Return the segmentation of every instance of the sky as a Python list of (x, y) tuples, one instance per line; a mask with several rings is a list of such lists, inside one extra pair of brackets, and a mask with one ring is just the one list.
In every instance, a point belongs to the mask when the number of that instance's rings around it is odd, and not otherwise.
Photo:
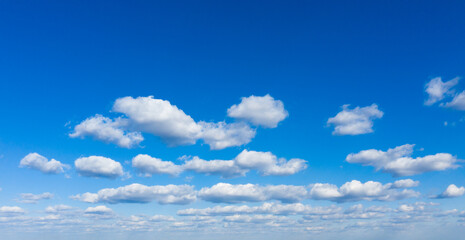
[(0, 3), (0, 239), (195, 239), (363, 239), (456, 239), (464, 234), (465, 212), (464, 144), (465, 118), (465, 20), (462, 1), (134, 1), (6, 1)]

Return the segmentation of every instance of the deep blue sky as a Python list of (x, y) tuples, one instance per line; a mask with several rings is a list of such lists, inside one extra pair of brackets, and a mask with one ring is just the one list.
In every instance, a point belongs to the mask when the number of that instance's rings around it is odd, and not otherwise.
[[(69, 199), (70, 195), (136, 183), (149, 185), (164, 184), (186, 184), (184, 177), (155, 176), (146, 179), (133, 173), (133, 178), (126, 180), (112, 180), (80, 177), (72, 168), (69, 172), (70, 179), (18, 167), (20, 159), (32, 151), (71, 165), (77, 157), (94, 155), (105, 156), (122, 163), (125, 170), (132, 168), (125, 162), (142, 153), (173, 161), (183, 155), (196, 155), (206, 159), (232, 159), (244, 149), (272, 152), (279, 157), (306, 159), (309, 167), (302, 172), (289, 176), (261, 176), (251, 172), (247, 177), (224, 180), (216, 176), (195, 175), (191, 183), (198, 189), (224, 181), (234, 184), (244, 183), (305, 185), (318, 182), (340, 185), (352, 180), (390, 182), (399, 180), (386, 173), (375, 172), (373, 168), (344, 162), (346, 155), (368, 149), (385, 150), (408, 143), (416, 145), (414, 157), (438, 153), (450, 153), (460, 159), (465, 159), (463, 111), (425, 105), (425, 84), (436, 76), (444, 81), (465, 75), (465, 1), (156, 1), (6, 1), (0, 2), (0, 188), (0, 206), (18, 206), (39, 211), (50, 205), (63, 203), (84, 208), (94, 206)], [(142, 148), (126, 149), (87, 138), (83, 140), (67, 137), (74, 126), (86, 118), (98, 113), (107, 116), (119, 116), (109, 112), (116, 98), (146, 96), (168, 100), (196, 120), (213, 121), (231, 121), (225, 111), (243, 97), (266, 94), (282, 101), (290, 116), (275, 129), (257, 129), (257, 135), (248, 145), (212, 151), (205, 145), (168, 147), (156, 137), (145, 133)], [(325, 121), (337, 114), (344, 103), (363, 107), (376, 103), (385, 114), (382, 119), (375, 120), (374, 133), (355, 136), (333, 136)], [(443, 191), (449, 184), (464, 185), (463, 168), (453, 170), (426, 173), (409, 177), (422, 183), (418, 188), (423, 198)], [(34, 205), (22, 205), (14, 200), (22, 193), (53, 192), (54, 199)], [(118, 204), (110, 206), (116, 212), (127, 216), (146, 212), (147, 205)], [(464, 209), (463, 198), (440, 200), (449, 209)], [(180, 207), (167, 205), (158, 214), (174, 214)], [(314, 205), (327, 205), (332, 203), (310, 201)], [(455, 126), (444, 126), (444, 121), (455, 122)], [(461, 81), (456, 89), (463, 90), (465, 86)], [(214, 206), (201, 202), (194, 206)]]

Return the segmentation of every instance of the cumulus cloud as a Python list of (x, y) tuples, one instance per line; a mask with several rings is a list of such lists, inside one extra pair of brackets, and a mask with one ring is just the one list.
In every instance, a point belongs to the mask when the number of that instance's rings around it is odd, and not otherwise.
[(393, 188), (407, 188), (416, 187), (418, 186), (420, 182), (419, 181), (415, 181), (411, 179), (402, 179), (404, 180), (399, 180), (395, 181), (392, 185)]
[(36, 203), (40, 200), (48, 199), (52, 199), (54, 195), (48, 192), (46, 192), (41, 194), (23, 193), (21, 194), (21, 198), (19, 201), (23, 203)]
[(288, 117), (288, 112), (284, 109), (284, 105), (281, 100), (276, 100), (268, 94), (264, 96), (257, 96), (243, 97), (240, 104), (234, 105), (227, 110), (228, 116), (234, 118), (247, 121), (257, 126), (260, 126), (268, 128), (273, 128), (277, 127), (278, 123), (282, 121)]
[(155, 201), (161, 204), (187, 204), (196, 200), (196, 196), (192, 186), (186, 185), (170, 185), (162, 186), (158, 185), (152, 186), (147, 186), (135, 183), (133, 184), (117, 188), (106, 188), (101, 190), (96, 193), (85, 193), (81, 195), (80, 194), (70, 197), (73, 199), (83, 201), (83, 202), (98, 203), (98, 202), (115, 204), (116, 203), (146, 203)]
[(454, 98), (443, 106), (448, 107), (463, 111), (465, 110), (465, 91), (462, 92), (454, 96)]
[(432, 198), (452, 198), (459, 197), (465, 194), (465, 187), (458, 187), (454, 184), (450, 184), (443, 193), (440, 194)]
[(422, 157), (412, 158), (414, 144), (406, 144), (405, 145), (399, 146), (395, 148), (384, 151), (373, 149), (365, 150), (355, 153), (350, 154), (346, 157), (346, 161), (350, 163), (356, 163), (361, 164), (364, 166), (371, 166), (375, 167), (377, 171), (380, 170), (391, 174), (394, 176), (407, 176), (419, 174), (432, 171), (441, 171), (449, 169), (454, 169), (458, 167), (457, 163), (457, 158), (448, 153), (438, 153), (434, 155), (429, 155)]
[(270, 152), (261, 152), (244, 150), (232, 160), (203, 160), (196, 156), (192, 157), (182, 157), (185, 162), (181, 165), (177, 165), (170, 161), (166, 161), (146, 155), (138, 155), (132, 160), (133, 167), (137, 168), (139, 172), (148, 176), (155, 174), (168, 174), (176, 176), (185, 171), (191, 171), (208, 175), (219, 175), (225, 178), (229, 178), (243, 176), (251, 170), (256, 170), (262, 175), (291, 175), (301, 171), (307, 168), (306, 160), (295, 158), (288, 160), (282, 158), (278, 158)]
[(113, 214), (113, 210), (103, 205), (99, 205), (101, 206), (92, 207), (88, 207), (84, 212), (85, 214), (96, 215), (109, 215)]
[(401, 191), (395, 190), (392, 183), (384, 184), (378, 182), (370, 181), (363, 183), (354, 179), (351, 182), (347, 182), (338, 188), (336, 185), (319, 183), (311, 185), (311, 188), (309, 192), (309, 196), (311, 199), (322, 200), (328, 200), (338, 202), (361, 201), (361, 200), (374, 201), (372, 200), (381, 201), (391, 201), (414, 197), (418, 197), (419, 193), (412, 190), (405, 189)]
[(164, 161), (158, 158), (155, 158), (145, 154), (140, 154), (132, 159), (132, 166), (137, 169), (141, 173), (147, 176), (151, 176), (153, 174), (169, 174), (175, 176), (179, 175), (183, 170), (181, 166), (177, 165), (170, 161)]
[(131, 148), (139, 145), (140, 142), (144, 140), (144, 139), (140, 132), (132, 132), (124, 130), (127, 126), (128, 123), (127, 120), (120, 118), (113, 120), (98, 114), (88, 118), (79, 124), (74, 127), (74, 131), (68, 135), (72, 138), (76, 138), (78, 137), (83, 138), (89, 136), (101, 141), (115, 144), (121, 147), (126, 148)]
[(100, 156), (90, 156), (88, 157), (83, 157), (79, 158), (75, 161), (75, 165), (76, 169), (80, 175), (90, 177), (94, 177), (115, 178), (124, 175), (123, 169), (120, 163), (108, 158)]
[(334, 117), (328, 119), (327, 124), (330, 125), (334, 125), (333, 135), (357, 135), (371, 133), (373, 132), (373, 120), (382, 118), (384, 114), (383, 112), (379, 110), (377, 104), (372, 104), (371, 106), (363, 107), (357, 107), (353, 109), (349, 109), (349, 105), (343, 105), (342, 108), (343, 110)]
[(224, 122), (215, 123), (199, 122), (199, 124), (202, 128), (202, 132), (200, 133), (200, 137), (205, 143), (209, 145), (212, 150), (218, 150), (234, 146), (240, 146), (249, 143), (255, 136), (256, 130), (251, 128), (250, 126), (244, 123), (232, 123), (228, 124)]
[(68, 211), (73, 209), (73, 207), (67, 205), (59, 204), (61, 205), (49, 206), (45, 209), (45, 212), (50, 213), (58, 213)]
[(27, 155), (20, 161), (20, 163), (19, 167), (24, 168), (28, 168), (35, 169), (47, 174), (57, 174), (62, 173), (67, 169), (69, 168), (69, 165), (64, 164), (52, 158), (49, 162), (48, 159), (42, 156), (37, 153), (31, 153)]
[(436, 77), (426, 84), (425, 88), (425, 92), (428, 94), (428, 98), (429, 99), (425, 100), (425, 105), (429, 106), (434, 104), (435, 103), (444, 99), (444, 97), (453, 94), (453, 91), (451, 90), (454, 86), (458, 84), (459, 78), (457, 77), (451, 80), (444, 82), (442, 81), (441, 77)]
[(253, 202), (272, 200), (278, 200), (284, 202), (297, 202), (305, 198), (307, 192), (306, 188), (302, 186), (282, 185), (274, 185), (262, 186), (254, 184), (242, 184), (234, 185), (227, 183), (219, 183), (211, 187), (206, 187), (201, 189), (198, 194), (199, 198), (204, 199), (202, 200), (218, 203), (230, 203)]

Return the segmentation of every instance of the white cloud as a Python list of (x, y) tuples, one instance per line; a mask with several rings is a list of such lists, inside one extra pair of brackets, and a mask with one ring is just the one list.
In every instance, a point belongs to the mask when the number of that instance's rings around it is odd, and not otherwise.
[(138, 169), (141, 173), (148, 175), (155, 174), (165, 174), (178, 175), (184, 171), (191, 171), (211, 175), (220, 175), (224, 178), (229, 178), (243, 176), (251, 170), (256, 170), (262, 175), (291, 175), (306, 169), (307, 165), (305, 160), (295, 158), (288, 161), (283, 158), (278, 158), (270, 152), (261, 152), (244, 150), (232, 160), (203, 160), (196, 156), (192, 157), (182, 157), (185, 161), (183, 165), (176, 165), (175, 163), (168, 161), (164, 161), (160, 159), (151, 157), (148, 155), (138, 155), (133, 160), (133, 166)]
[(405, 145), (399, 146), (393, 149), (388, 149), (386, 152), (379, 150), (372, 149), (360, 151), (359, 153), (354, 153), (350, 154), (346, 157), (346, 161), (350, 163), (358, 163), (364, 166), (371, 166), (375, 167), (377, 171), (380, 170), (391, 174), (394, 176), (407, 176), (419, 174), (432, 171), (441, 171), (449, 169), (454, 169), (458, 167), (455, 163), (457, 162), (457, 158), (447, 153), (438, 153), (434, 155), (429, 155), (422, 157), (412, 158), (414, 144), (405, 144)]
[(76, 169), (80, 175), (90, 177), (96, 177), (115, 178), (124, 175), (123, 169), (120, 163), (108, 158), (100, 156), (90, 156), (88, 157), (83, 157), (79, 158), (75, 161), (75, 165)]
[(146, 203), (155, 201), (161, 204), (187, 204), (196, 200), (195, 190), (193, 190), (193, 186), (185, 185), (147, 186), (135, 183), (133, 184), (117, 188), (109, 188), (103, 189), (95, 193), (85, 193), (81, 195), (77, 195), (70, 197), (73, 199), (93, 203), (101, 202), (110, 203)]
[(451, 102), (446, 103), (446, 104), (443, 106), (448, 107), (463, 111), (465, 110), (465, 91), (464, 91), (460, 93), (456, 95), (455, 95)]
[(465, 194), (465, 187), (458, 187), (454, 184), (450, 184), (444, 192), (434, 198), (452, 198), (459, 197)]
[(384, 185), (378, 182), (370, 181), (363, 183), (353, 179), (351, 182), (347, 182), (339, 188), (335, 185), (318, 183), (310, 185), (309, 197), (312, 199), (321, 200), (328, 200), (338, 202), (359, 201), (363, 200), (372, 201), (374, 200), (379, 201), (391, 201), (408, 198), (418, 197), (419, 193), (412, 190), (405, 189), (401, 191), (396, 190), (392, 188), (392, 184), (386, 184)]
[(104, 215), (112, 214), (114, 213), (113, 210), (103, 205), (99, 205), (101, 206), (92, 207), (88, 207), (84, 212), (86, 214)]
[(192, 171), (209, 175), (220, 175), (224, 178), (230, 178), (240, 176), (244, 176), (248, 169), (243, 169), (237, 166), (233, 160), (211, 160), (207, 161), (199, 158), (200, 157), (194, 157), (184, 162), (183, 169), (188, 171)]
[(94, 138), (105, 142), (112, 143), (124, 148), (131, 148), (139, 145), (140, 142), (144, 140), (144, 139), (140, 132), (130, 132), (123, 129), (127, 127), (128, 123), (126, 119), (118, 118), (114, 120), (111, 119), (98, 114), (88, 118), (79, 124), (74, 127), (74, 131), (68, 135), (73, 138), (82, 137), (90, 136)]
[(198, 194), (199, 198), (207, 201), (219, 203), (230, 203), (251, 202), (255, 202), (271, 200), (278, 200), (284, 202), (296, 202), (303, 199), (307, 193), (306, 187), (289, 185), (261, 186), (254, 184), (242, 184), (234, 185), (226, 183), (219, 183), (211, 187), (206, 187), (201, 189)]
[(17, 215), (24, 214), (26, 211), (23, 209), (17, 206), (4, 206), (0, 207), (0, 215)]
[(47, 158), (46, 158), (36, 153), (31, 153), (27, 155), (20, 161), (20, 163), (19, 167), (25, 168), (23, 167), (25, 167), (38, 170), (44, 173), (49, 174), (56, 174), (63, 173), (65, 169), (69, 169), (69, 165), (63, 164), (59, 161), (52, 159), (49, 162)]
[(288, 117), (288, 112), (284, 109), (284, 105), (281, 100), (276, 100), (268, 94), (262, 97), (258, 96), (243, 97), (240, 104), (231, 106), (227, 111), (229, 117), (247, 121), (257, 126), (260, 126), (268, 128), (273, 128), (277, 127), (278, 123), (282, 121)]
[(373, 120), (378, 119), (383, 117), (384, 113), (378, 109), (378, 107), (375, 103), (370, 106), (364, 107), (357, 107), (353, 109), (349, 109), (349, 105), (343, 105), (342, 108), (343, 110), (334, 117), (328, 119), (327, 124), (336, 126), (335, 127), (332, 135), (357, 135), (371, 133), (373, 132)]
[(52, 199), (54, 195), (48, 192), (46, 192), (41, 194), (23, 193), (21, 194), (21, 198), (20, 202), (25, 203), (36, 203), (40, 200), (47, 199)]
[(137, 169), (141, 173), (147, 176), (151, 176), (153, 174), (169, 174), (175, 176), (179, 175), (183, 171), (182, 167), (177, 165), (170, 161), (164, 161), (158, 158), (155, 158), (145, 154), (140, 154), (132, 159), (132, 166)]
[(199, 126), (202, 126), (202, 131), (199, 136), (206, 144), (210, 145), (210, 149), (214, 150), (218, 150), (223, 149), (228, 147), (245, 145), (251, 141), (255, 137), (256, 131), (248, 125), (244, 123), (234, 123), (228, 124), (224, 122), (215, 123), (199, 122)]
[(60, 204), (62, 205), (48, 206), (45, 210), (45, 212), (50, 213), (56, 213), (72, 210), (73, 208), (73, 207), (66, 205)]
[(249, 206), (245, 205), (239, 206), (232, 205), (226, 206), (216, 206), (211, 208), (199, 209), (192, 209), (194, 208), (179, 210), (177, 213), (178, 215), (183, 216), (222, 216), (226, 215), (247, 214), (262, 214), (285, 215), (322, 215), (333, 214), (339, 212), (341, 208), (333, 206), (313, 207), (299, 203), (288, 204), (266, 203), (261, 204), (263, 205), (255, 206)]
[(426, 84), (425, 89), (425, 91), (428, 95), (428, 99), (425, 101), (425, 105), (432, 105), (437, 102), (443, 100), (445, 96), (447, 96), (453, 94), (453, 91), (451, 90), (454, 86), (458, 84), (459, 78), (457, 77), (453, 79), (443, 83), (441, 77), (436, 77)]
[(411, 179), (402, 179), (404, 180), (399, 180), (395, 181), (392, 185), (393, 188), (407, 188), (416, 187), (418, 186), (420, 182), (419, 181), (415, 181)]
[(264, 152), (250, 151), (244, 150), (234, 159), (236, 164), (236, 165), (244, 169), (255, 169), (259, 171), (262, 175), (291, 175), (303, 170), (307, 168), (306, 161), (301, 159), (294, 158), (287, 161), (283, 158), (278, 159), (277, 157), (270, 152)]

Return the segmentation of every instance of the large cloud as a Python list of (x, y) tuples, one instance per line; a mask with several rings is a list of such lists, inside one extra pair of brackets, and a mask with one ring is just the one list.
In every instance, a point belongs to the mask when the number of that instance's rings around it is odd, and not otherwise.
[(378, 119), (383, 117), (384, 113), (378, 109), (378, 107), (375, 103), (370, 106), (364, 107), (357, 107), (353, 109), (349, 109), (349, 105), (342, 105), (342, 111), (338, 113), (335, 117), (329, 118), (327, 122), (328, 125), (334, 125), (333, 135), (356, 135), (365, 134), (373, 132), (373, 120)]
[(278, 123), (284, 120), (288, 116), (288, 112), (284, 109), (284, 105), (281, 100), (276, 100), (268, 94), (262, 97), (258, 96), (243, 97), (240, 104), (234, 105), (227, 110), (229, 118), (230, 117), (247, 121), (257, 126), (261, 126), (269, 128), (273, 128), (277, 127)]
[(73, 199), (79, 200), (85, 202), (96, 203), (100, 202), (105, 203), (146, 203), (155, 201), (161, 204), (187, 204), (196, 200), (196, 196), (192, 186), (186, 185), (148, 186), (135, 183), (133, 184), (117, 188), (109, 188), (103, 189), (95, 193), (86, 193), (79, 195), (72, 196)]
[(80, 175), (91, 177), (95, 177), (114, 178), (124, 175), (123, 169), (120, 163), (108, 158), (100, 156), (90, 156), (88, 157), (83, 157), (79, 158), (75, 161), (75, 165), (76, 169)]
[(67, 168), (68, 170), (69, 166), (58, 161), (52, 158), (49, 162), (47, 158), (46, 158), (42, 156), (37, 153), (31, 153), (27, 155), (20, 161), (21, 162), (19, 166), (23, 168), (25, 167), (38, 170), (44, 173), (49, 174), (56, 174), (63, 173)]
[[(234, 146), (240, 146), (249, 143), (256, 133), (255, 129), (245, 122), (230, 123), (222, 122), (208, 122), (200, 121), (196, 122), (192, 117), (168, 101), (160, 99), (156, 99), (152, 96), (146, 97), (124, 97), (116, 100), (112, 108), (113, 112), (122, 113), (126, 117), (120, 117), (113, 120), (98, 114), (85, 120), (74, 127), (74, 131), (68, 135), (71, 137), (83, 137), (90, 136), (98, 140), (116, 144), (121, 147), (130, 148), (139, 145), (143, 138), (140, 132), (150, 133), (159, 137), (170, 146), (185, 145), (195, 144), (199, 139), (209, 145), (211, 149), (222, 149)], [(257, 97), (253, 96), (249, 99), (260, 99), (261, 108), (256, 110), (253, 114), (258, 114), (259, 118), (253, 118), (252, 122), (267, 127), (273, 127), (287, 115), (280, 101), (274, 100), (271, 96), (267, 95), (264, 97)], [(238, 108), (235, 104), (231, 109)], [(252, 107), (248, 103), (247, 108)]]
[(428, 98), (429, 99), (425, 100), (425, 105), (431, 105), (439, 101), (443, 100), (445, 96), (450, 96), (453, 92), (451, 89), (458, 83), (459, 79), (458, 77), (455, 78), (451, 80), (444, 82), (443, 83), (441, 77), (436, 77), (426, 84), (425, 88), (425, 92), (428, 94)]
[(350, 154), (346, 157), (346, 161), (350, 163), (358, 163), (367, 166), (372, 166), (379, 170), (392, 174), (394, 176), (407, 176), (419, 174), (432, 171), (440, 171), (450, 169), (454, 169), (458, 167), (456, 164), (458, 158), (448, 153), (438, 153), (434, 155), (429, 155), (422, 157), (412, 158), (414, 144), (405, 144), (405, 145), (399, 146), (395, 148), (384, 151), (373, 149), (365, 150), (355, 153)]

